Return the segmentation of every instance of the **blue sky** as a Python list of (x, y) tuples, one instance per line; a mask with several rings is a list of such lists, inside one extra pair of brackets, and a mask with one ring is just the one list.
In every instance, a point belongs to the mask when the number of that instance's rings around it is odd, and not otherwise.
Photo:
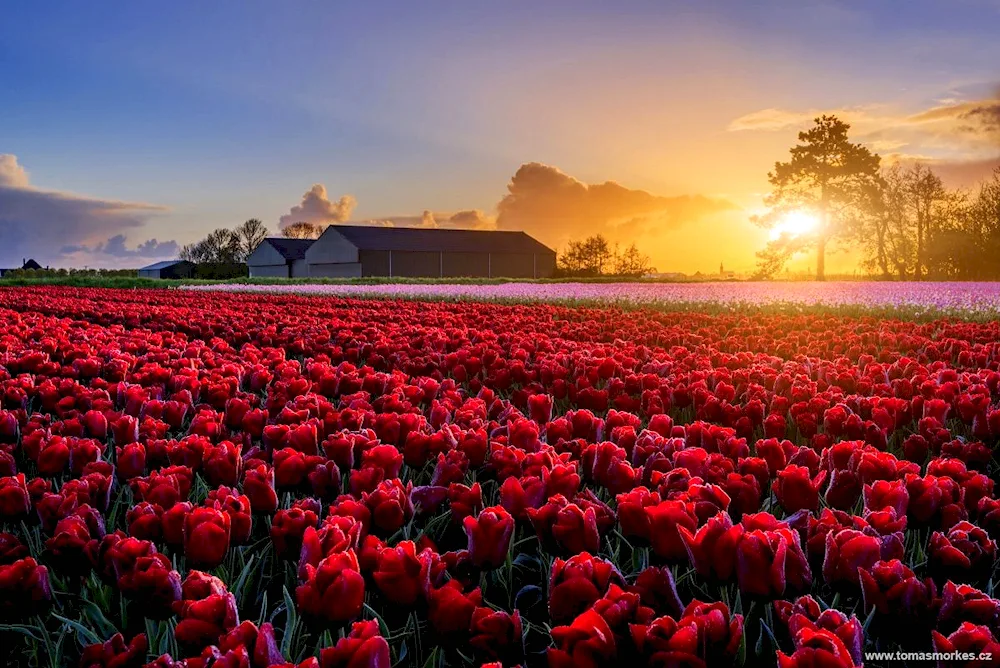
[[(385, 219), (477, 209), (490, 218), (522, 163), (539, 162), (585, 183), (616, 182), (666, 198), (685, 195), (725, 198), (743, 212), (758, 200), (769, 167), (794, 140), (794, 115), (830, 109), (857, 114), (857, 127), (889, 150), (939, 160), (985, 160), (993, 148), (896, 122), (930, 108), (991, 97), (1000, 78), (1000, 2), (985, 0), (946, 2), (576, 2), (413, 2), (9, 3), (0, 12), (0, 153), (14, 156), (36, 190), (158, 206), (100, 220), (100, 205), (64, 232), (69, 242), (92, 250), (49, 262), (135, 264), (136, 258), (101, 254), (104, 240), (123, 233), (130, 248), (150, 238), (188, 243), (212, 230), (256, 215), (273, 228), (313, 184), (324, 184), (332, 200), (349, 193), (358, 201), (352, 219)], [(40, 245), (23, 236), (0, 250), (0, 267)], [(24, 229), (24, 206), (10, 207), (0, 222), (0, 236)], [(666, 239), (678, 244), (700, 233), (699, 221), (672, 223)], [(752, 234), (729, 213), (733, 262)]]

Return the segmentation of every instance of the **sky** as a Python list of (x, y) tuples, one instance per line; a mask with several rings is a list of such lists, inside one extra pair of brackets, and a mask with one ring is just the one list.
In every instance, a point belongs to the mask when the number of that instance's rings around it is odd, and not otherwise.
[(956, 185), (969, 185), (990, 172), (1000, 153), (1000, 0), (827, 0), (710, 2), (551, 0), (545, 2), (217, 2), (8, 3), (0, 12), (0, 266), (17, 266), (25, 256), (53, 266), (135, 267), (168, 257), (211, 231), (257, 216), (273, 231), (294, 220), (523, 229), (557, 249), (573, 238), (600, 231), (622, 245), (634, 240), (661, 271), (750, 270), (768, 235), (750, 222), (767, 190), (767, 172), (817, 114), (834, 111), (852, 123), (852, 136), (890, 159), (920, 159), (939, 168)]

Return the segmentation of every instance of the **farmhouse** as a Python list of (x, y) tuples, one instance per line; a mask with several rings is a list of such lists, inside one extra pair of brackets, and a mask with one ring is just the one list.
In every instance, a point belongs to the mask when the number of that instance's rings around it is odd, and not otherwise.
[(250, 277), (269, 277), (292, 278), (309, 276), (305, 258), (306, 252), (315, 240), (307, 239), (266, 238), (254, 250), (247, 259)]
[(174, 279), (191, 278), (194, 274), (196, 264), (182, 260), (169, 260), (159, 262), (143, 267), (138, 270), (138, 277), (143, 278), (166, 279)]
[[(29, 259), (27, 260), (22, 260), (22, 265), (19, 269), (26, 270), (38, 270), (42, 269), (41, 265), (33, 259)], [(15, 268), (0, 268), (0, 278), (16, 270)]]
[[(332, 225), (314, 242), (299, 242), (305, 249), (278, 251), (282, 242), (299, 240), (267, 239), (253, 252), (248, 261), (250, 276), (369, 277), (491, 277), (536, 278), (550, 277), (555, 271), (556, 253), (524, 232), (410, 228), (345, 225)], [(300, 252), (304, 258), (304, 274), (296, 273)], [(286, 265), (289, 273), (283, 273)]]

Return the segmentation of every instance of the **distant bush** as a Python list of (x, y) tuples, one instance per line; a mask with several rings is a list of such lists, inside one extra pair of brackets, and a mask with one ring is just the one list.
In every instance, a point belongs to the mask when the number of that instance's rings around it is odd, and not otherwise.
[(43, 269), (14, 269), (4, 274), (4, 278), (29, 278), (27, 279), (82, 277), (134, 278), (138, 276), (138, 269), (78, 269), (56, 268), (47, 268)]

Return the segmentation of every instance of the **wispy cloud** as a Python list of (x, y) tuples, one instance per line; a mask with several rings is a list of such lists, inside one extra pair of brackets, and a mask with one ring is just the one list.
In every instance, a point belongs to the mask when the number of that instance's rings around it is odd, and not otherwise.
[(983, 95), (983, 87), (979, 87), (979, 96), (962, 97), (961, 91), (951, 91), (923, 109), (891, 112), (883, 105), (848, 108), (795, 110), (772, 108), (758, 111), (735, 118), (728, 126), (730, 132), (771, 132), (805, 128), (817, 117), (824, 114), (834, 114), (852, 125), (852, 135), (882, 155), (888, 161), (920, 161), (939, 166), (948, 172), (962, 177), (957, 181), (965, 183), (976, 174), (976, 180), (989, 173), (1000, 154), (1000, 86), (994, 86), (995, 93)]

